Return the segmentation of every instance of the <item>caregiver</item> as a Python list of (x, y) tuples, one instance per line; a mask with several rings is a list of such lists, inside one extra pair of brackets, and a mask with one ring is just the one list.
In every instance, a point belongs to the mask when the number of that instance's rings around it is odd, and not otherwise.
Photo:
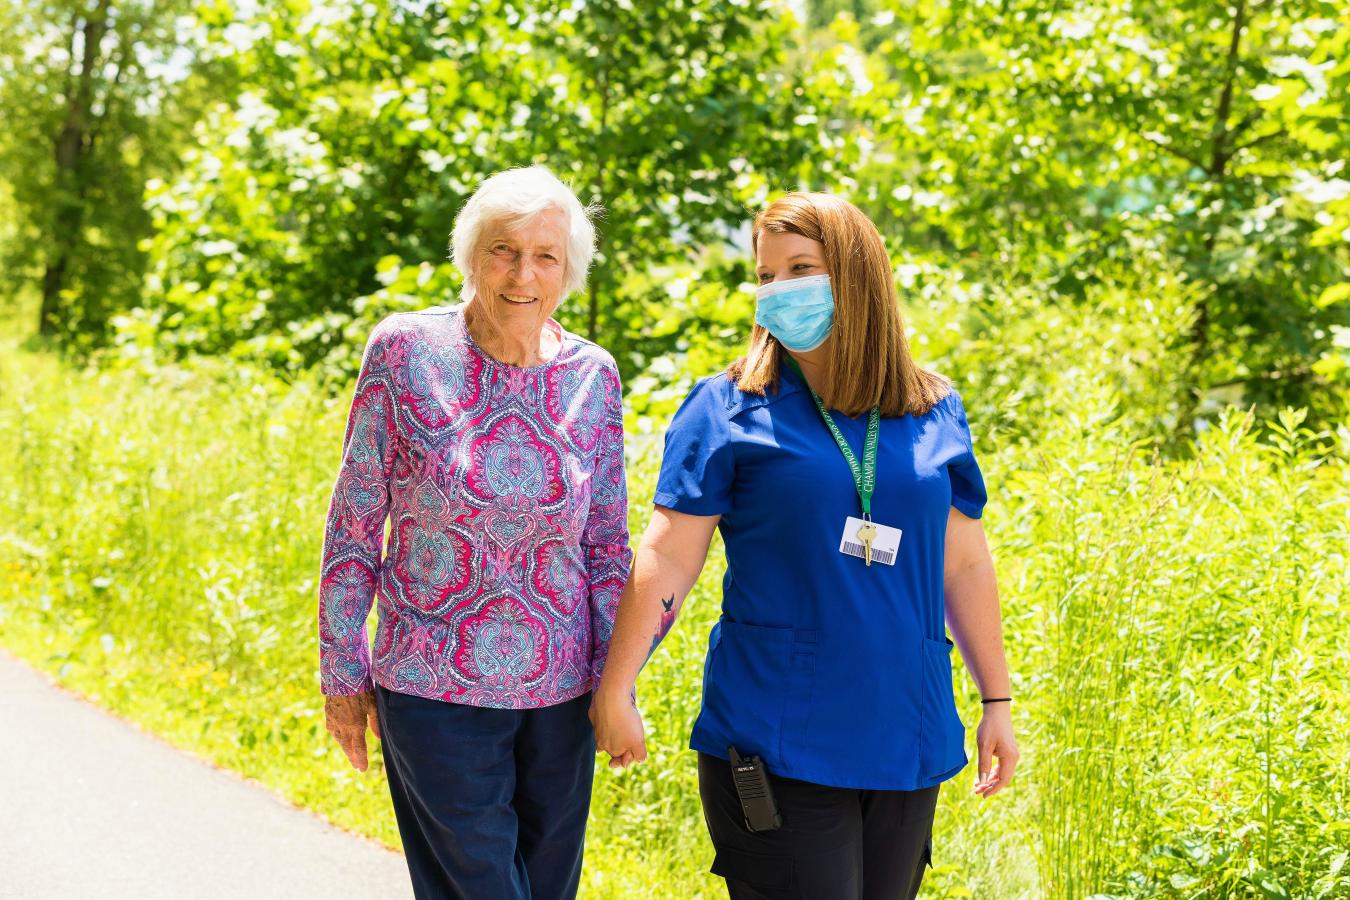
[[(931, 854), (931, 832), (939, 786), (965, 767), (964, 728), (955, 707), (946, 620), (985, 702), (976, 740), (980, 760), (975, 792), (988, 797), (1009, 783), (1017, 761), (994, 569), (979, 519), (986, 497), (961, 401), (946, 379), (917, 367), (909, 352), (888, 255), (877, 229), (855, 206), (831, 194), (791, 193), (772, 204), (753, 222), (752, 237), (759, 283), (756, 316), (747, 353), (724, 373), (698, 382), (669, 425), (652, 516), (622, 598), (607, 668), (591, 709), (598, 745), (620, 767), (645, 758), (643, 725), (631, 697), (638, 671), (669, 629), (702, 569), (714, 528), (722, 533), (727, 559), (721, 616), (710, 635), (702, 707), (692, 732), (705, 818), (716, 853), (712, 872), (725, 877), (731, 898), (877, 899), (915, 896)], [(776, 811), (755, 795), (754, 770), (742, 768), (750, 782), (739, 795), (729, 757), (765, 770)]]

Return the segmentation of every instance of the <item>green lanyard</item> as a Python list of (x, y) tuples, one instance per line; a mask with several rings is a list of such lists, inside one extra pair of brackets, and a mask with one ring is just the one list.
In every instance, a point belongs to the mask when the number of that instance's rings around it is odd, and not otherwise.
[(871, 521), (871, 500), (875, 486), (880, 413), (879, 406), (874, 406), (869, 414), (864, 449), (864, 464), (860, 466), (858, 460), (834, 421), (820, 396), (810, 386), (795, 359), (785, 353), (787, 360), (805, 383), (821, 415), (849, 465), (862, 507), (864, 520)]

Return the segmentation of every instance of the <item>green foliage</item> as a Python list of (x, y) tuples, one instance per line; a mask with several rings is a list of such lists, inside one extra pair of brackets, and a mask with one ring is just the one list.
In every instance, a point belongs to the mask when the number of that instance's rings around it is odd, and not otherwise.
[(1077, 897), (1108, 887), (1122, 896), (1173, 896), (1172, 889), (1189, 888), (1192, 896), (1245, 896), (1278, 882), (1288, 896), (1332, 896), (1316, 884), (1327, 873), (1328, 851), (1346, 842), (1337, 825), (1350, 783), (1335, 776), (1314, 786), (1306, 763), (1331, 753), (1345, 692), (1336, 675), (1348, 662), (1329, 637), (1344, 598), (1344, 467), (1327, 465), (1300, 413), (1283, 413), (1268, 444), (1255, 439), (1250, 417), (1231, 412), (1201, 438), (1193, 464), (1146, 465), (1113, 415), (1109, 393), (1081, 397), (1079, 409), (1009, 471), (1001, 493), (1012, 500), (997, 548), (1005, 590), (1030, 602), (1009, 607), (1008, 640), (1024, 649), (1018, 666), (1027, 700), (1025, 742), (1036, 749), (1029, 777), (1036, 800), (1031, 814), (1040, 826), (1036, 850), (1045, 896)]
[[(228, 351), (293, 368), (328, 358), (339, 347), (339, 365), (349, 365), (350, 341), (342, 326), (358, 317), (365, 328), (388, 310), (379, 289), (391, 257), (412, 268), (440, 265), (453, 216), (484, 175), (512, 166), (545, 162), (574, 184), (583, 201), (603, 205), (600, 251), (587, 295), (569, 306), (566, 325), (595, 337), (624, 360), (647, 339), (640, 326), (662, 293), (649, 277), (654, 268), (687, 264), (694, 248), (720, 243), (765, 198), (770, 184), (790, 183), (817, 149), (812, 128), (794, 123), (794, 86), (780, 62), (791, 29), (762, 1), (728, 4), (694, 0), (670, 4), (519, 4), (458, 0), (415, 13), (400, 3), (314, 9), (268, 6), (246, 23), (222, 15), (211, 24), (240, 37), (231, 56), (245, 89), (236, 104), (219, 106), (201, 124), (180, 178), (150, 189), (156, 233), (148, 248), (154, 264), (143, 312), (122, 322), (126, 334), (160, 339), (170, 347), (214, 353)], [(434, 304), (453, 300), (453, 275), (418, 285)]]
[(185, 64), (195, 50), (186, 0), (0, 0), (0, 104), (6, 126), (0, 134), (0, 176), (16, 213), (13, 228), (0, 236), (0, 291), (9, 294), (35, 287), (42, 295), (39, 330), (68, 348), (85, 349), (105, 341), (111, 316), (140, 302), (144, 255), (139, 243), (149, 232), (151, 223), (141, 201), (146, 178), (175, 167), (178, 149), (173, 139), (191, 119), (204, 82), (186, 77)]
[[(811, 3), (801, 24), (776, 1), (576, 4), (449, 0), (437, 4), (268, 2), (241, 14), (227, 1), (180, 8), (175, 0), (51, 2), (0, 7), (0, 98), (10, 126), (0, 138), (0, 172), (21, 214), (3, 260), (10, 285), (50, 281), (45, 319), (62, 325), (65, 343), (98, 344), (111, 318), (127, 356), (226, 353), (293, 373), (312, 367), (345, 378), (370, 325), (401, 304), (447, 303), (458, 281), (442, 264), (453, 214), (485, 173), (544, 161), (605, 207), (600, 258), (587, 292), (564, 307), (564, 322), (615, 351), (629, 380), (695, 353), (724, 359), (735, 347), (693, 318), (671, 329), (668, 279), (738, 289), (744, 263), (723, 254), (729, 239), (744, 254), (743, 223), (776, 191), (801, 185), (844, 191), (877, 218), (901, 262), (916, 258), (1004, 295), (1032, 290), (1057, 307), (1089, 303), (1099, 288), (1147, 283), (1153, 267), (1190, 281), (1189, 333), (1167, 331), (1186, 364), (1166, 416), (1179, 442), (1225, 401), (1304, 405), (1321, 425), (1344, 417), (1350, 373), (1350, 183), (1347, 172), (1350, 19), (1334, 0), (1075, 4), (862, 1)], [(413, 269), (417, 289), (388, 290), (394, 269)], [(74, 162), (52, 151), (68, 131), (80, 137)], [(103, 28), (91, 59), (69, 49)]]
[(601, 254), (587, 293), (563, 306), (563, 321), (613, 350), (629, 380), (678, 377), (689, 357), (726, 362), (737, 350), (719, 316), (678, 318), (687, 307), (684, 284), (697, 284), (704, 312), (745, 280), (743, 223), (777, 189), (799, 185), (845, 191), (877, 219), (900, 264), (936, 267), (974, 292), (1106, 322), (1098, 297), (1130, 291), (1153, 297), (1155, 280), (1188, 283), (1160, 329), (1158, 352), (1176, 356), (1150, 407), (1179, 442), (1225, 402), (1303, 403), (1320, 424), (1344, 417), (1350, 376), (1349, 185), (1344, 176), (1350, 30), (1328, 2), (1237, 4), (1216, 16), (1207, 4), (1085, 4), (1068, 11), (1028, 2), (1003, 4), (895, 3), (812, 4), (808, 22), (832, 27), (805, 29), (762, 4), (593, 5), (455, 2), (417, 11), (398, 5), (267, 5), (242, 22), (223, 6), (203, 10), (216, 64), (232, 71), (243, 92), (204, 117), (185, 153), (182, 176), (150, 185), (152, 270), (143, 307), (117, 321), (127, 354), (221, 352), (294, 372), (312, 366), (346, 378), (369, 328), (390, 310), (450, 302), (459, 279), (442, 261), (453, 214), (483, 175), (510, 165), (547, 162), (573, 181), (584, 198), (604, 204)]
[(1057, 293), (1054, 283), (1010, 287), (975, 280), (912, 257), (897, 267), (915, 354), (955, 381), (973, 421), (979, 421), (995, 446), (1009, 441), (1034, 446), (1042, 440), (1045, 424), (1083, 407), (1080, 391), (1108, 390), (1116, 400), (1120, 427), (1134, 438), (1165, 442), (1179, 425), (1188, 378), (1188, 343), (1198, 287), (1181, 272), (1167, 270), (1173, 261), (1155, 246), (1136, 240), (1132, 251), (1139, 267), (1101, 267), (1094, 282), (1074, 298)]
[(881, 2), (862, 24), (846, 16), (835, 23), (835, 45), (819, 57), (813, 87), (826, 95), (837, 84), (835, 116), (852, 124), (857, 163), (840, 184), (900, 243), (983, 281), (998, 271), (1071, 302), (1120, 265), (1137, 264), (1135, 249), (1143, 240), (1172, 258), (1164, 268), (1183, 271), (1197, 285), (1180, 422), (1188, 427), (1197, 401), (1235, 394), (1272, 410), (1283, 402), (1312, 403), (1322, 423), (1345, 413), (1337, 392), (1346, 386), (1347, 286), (1350, 187), (1344, 169), (1350, 132), (1343, 99), (1350, 94), (1350, 24), (1342, 4), (1326, 2), (1235, 3), (1221, 9), (1205, 2), (1048, 4), (1026, 0), (996, 4)]

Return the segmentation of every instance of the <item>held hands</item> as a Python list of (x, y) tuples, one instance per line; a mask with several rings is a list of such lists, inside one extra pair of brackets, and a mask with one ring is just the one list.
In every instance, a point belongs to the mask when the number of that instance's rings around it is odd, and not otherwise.
[(631, 693), (607, 690), (602, 686), (593, 696), (589, 714), (596, 736), (597, 749), (610, 755), (609, 767), (614, 768), (625, 768), (632, 764), (646, 760), (645, 731), (641, 715), (637, 709)]
[(353, 767), (363, 773), (368, 767), (366, 734), (367, 725), (377, 739), (381, 738), (374, 691), (348, 696), (325, 696), (325, 720), (326, 728), (339, 744)]
[(1009, 703), (995, 703), (987, 706), (977, 729), (978, 775), (974, 792), (987, 799), (1009, 784), (1012, 779), (1019, 756), (1014, 737)]

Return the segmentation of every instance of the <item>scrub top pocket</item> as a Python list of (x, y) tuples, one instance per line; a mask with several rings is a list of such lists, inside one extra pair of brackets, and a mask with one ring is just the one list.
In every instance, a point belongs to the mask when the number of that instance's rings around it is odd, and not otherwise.
[(703, 708), (695, 727), (696, 736), (700, 734), (723, 753), (732, 744), (743, 755), (759, 755), (770, 768), (781, 762), (780, 745), (786, 699), (784, 689), (792, 680), (796, 632), (792, 628), (750, 625), (723, 619), (717, 627), (719, 632), (706, 672)]
[(949, 638), (939, 641), (924, 638), (922, 642), (923, 662), (923, 675), (919, 756), (919, 775), (926, 779), (944, 779), (964, 767), (968, 760), (964, 747), (965, 727), (956, 710), (952, 682), (953, 677), (951, 658), (952, 643)]

